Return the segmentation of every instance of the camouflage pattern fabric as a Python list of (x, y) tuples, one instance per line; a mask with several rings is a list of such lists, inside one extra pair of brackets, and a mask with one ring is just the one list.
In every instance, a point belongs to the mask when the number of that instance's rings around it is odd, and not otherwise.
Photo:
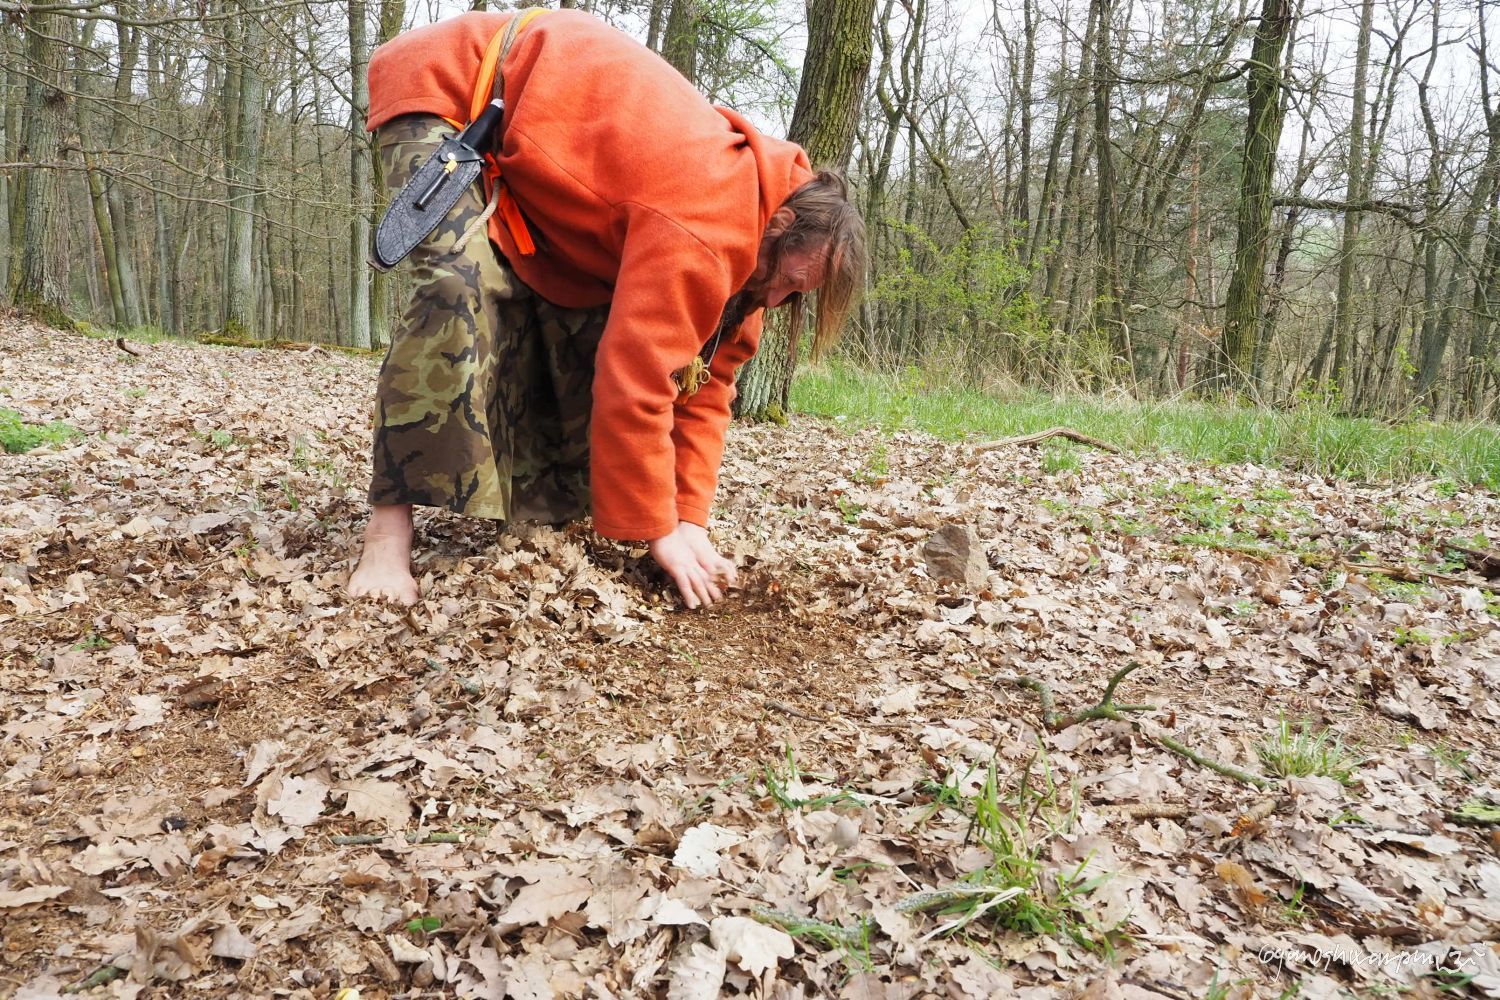
[[(546, 302), (519, 281), (481, 229), (457, 255), (452, 251), (467, 226), (486, 207), (478, 182), (458, 202), (448, 218), (407, 258), (412, 280), (410, 300), (396, 328), (380, 374), (376, 398), (371, 503), (436, 506), (477, 517), (560, 522), (580, 517), (588, 511), (588, 438), (594, 358), (608, 309), (566, 310)], [(435, 115), (406, 115), (390, 121), (376, 132), (388, 190), (394, 194), (453, 128)]]

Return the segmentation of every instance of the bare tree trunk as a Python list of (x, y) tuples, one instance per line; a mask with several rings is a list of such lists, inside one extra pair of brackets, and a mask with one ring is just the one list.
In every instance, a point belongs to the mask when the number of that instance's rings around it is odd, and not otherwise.
[(66, 201), (55, 166), (63, 160), (69, 97), (65, 85), (65, 57), (60, 39), (64, 28), (57, 13), (31, 13), (22, 23), (27, 36), (26, 63), (27, 82), (21, 158), (42, 167), (27, 170), (21, 217), (22, 248), (11, 299), (21, 308), (56, 326), (72, 326), (66, 315), (69, 303), (68, 262), (64, 245)]
[(1431, 0), (1432, 29), (1428, 62), (1418, 86), (1418, 103), (1428, 143), (1428, 160), (1424, 191), (1420, 248), (1423, 264), (1423, 300), (1417, 363), (1416, 399), (1431, 412), (1434, 408), (1433, 390), (1437, 381), (1449, 338), (1449, 327), (1440, 321), (1438, 306), (1439, 267), (1438, 252), (1441, 236), (1436, 230), (1442, 199), (1441, 174), (1444, 160), (1430, 98), (1430, 84), (1441, 43), (1441, 0)]
[(258, 186), (265, 118), (265, 83), (257, 63), (261, 54), (264, 32), (256, 14), (244, 17), (238, 60), (237, 98), (232, 131), (233, 150), (228, 166), (229, 227), (227, 243), (225, 332), (231, 335), (254, 336), (259, 328), (256, 313), (257, 288), (254, 271), (256, 190)]
[(664, 58), (690, 82), (696, 85), (697, 78), (698, 16), (698, 0), (671, 0), (671, 6), (665, 27), (661, 53)]
[[(20, 61), (11, 50), (9, 32), (0, 31), (0, 161), (12, 162), (11, 144), (14, 137), (10, 128), (11, 108), (20, 103), (12, 95), (11, 90), (14, 85), (12, 65)], [(10, 171), (0, 169), (0, 247), (10, 248), (13, 190)], [(10, 286), (10, 269), (15, 256), (13, 250), (9, 253), (0, 254), (0, 294), (6, 293)]]
[(1093, 0), (1097, 9), (1096, 58), (1094, 77), (1094, 119), (1096, 170), (1096, 196), (1095, 217), (1097, 256), (1094, 279), (1094, 311), (1096, 327), (1102, 325), (1107, 332), (1109, 359), (1107, 370), (1114, 378), (1127, 377), (1132, 363), (1120, 275), (1116, 211), (1116, 181), (1113, 163), (1113, 145), (1110, 132), (1113, 68), (1112, 53), (1113, 17), (1112, 0)]
[(1252, 49), (1247, 88), (1248, 110), (1237, 222), (1235, 267), (1227, 295), (1224, 329), (1214, 356), (1214, 380), (1219, 388), (1243, 389), (1247, 386), (1255, 340), (1260, 327), (1272, 204), (1272, 183), (1285, 106), (1282, 96), (1281, 58), (1295, 23), (1289, 0), (1263, 0), (1261, 18)]
[[(1352, 345), (1355, 254), (1359, 238), (1361, 212), (1353, 206), (1363, 200), (1366, 91), (1370, 53), (1374, 0), (1363, 0), (1357, 41), (1356, 64), (1346, 168), (1346, 200), (1349, 205), (1344, 214), (1334, 318), (1334, 377), (1346, 393), (1353, 383), (1347, 370), (1352, 360)], [(1321, 378), (1321, 363), (1315, 377)]]
[(349, 249), (350, 305), (350, 338), (353, 346), (368, 349), (371, 345), (370, 269), (366, 261), (370, 246), (371, 220), (370, 190), (372, 178), (370, 145), (364, 126), (369, 110), (369, 98), (367, 74), (368, 54), (366, 23), (366, 8), (364, 0), (349, 0), (348, 7), (352, 105), (350, 115), (349, 137), (351, 152), (350, 192), (351, 200)]
[[(121, 290), (127, 325), (133, 327), (141, 325), (144, 321), (143, 295), (136, 265), (133, 219), (127, 211), (122, 185), (113, 178), (106, 177), (104, 185), (106, 202), (109, 212), (116, 259), (119, 265), (118, 282)], [(118, 156), (128, 146), (127, 127), (133, 103), (133, 80), (138, 62), (141, 41), (140, 28), (115, 22), (115, 30), (118, 38), (119, 66), (114, 85), (110, 143), (112, 155)]]
[[(370, 334), (371, 346), (378, 348), (390, 342), (392, 317), (394, 308), (394, 276), (389, 272), (375, 271), (371, 279), (371, 311)], [(377, 45), (390, 41), (401, 30), (405, 16), (406, 0), (381, 0)], [(374, 199), (370, 219), (377, 220), (383, 216), (389, 202), (382, 165), (378, 156), (371, 156), (371, 185)], [(297, 304), (297, 329), (301, 329), (300, 302), (300, 287), (294, 294)], [(367, 136), (364, 141), (373, 144), (373, 136)], [(366, 85), (366, 100), (368, 100), (368, 86)]]

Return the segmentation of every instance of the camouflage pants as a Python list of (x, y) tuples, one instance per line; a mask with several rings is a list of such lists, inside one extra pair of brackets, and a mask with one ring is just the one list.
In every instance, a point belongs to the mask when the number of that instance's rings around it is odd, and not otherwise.
[[(486, 207), (477, 181), (443, 222), (408, 258), (412, 280), (410, 300), (396, 328), (378, 380), (370, 503), (438, 506), (475, 517), (569, 521), (588, 511), (588, 438), (594, 358), (608, 309), (568, 310), (550, 304), (522, 284), (481, 230), (456, 255), (452, 250), (467, 226)], [(435, 116), (407, 114), (378, 129), (379, 152), (389, 190), (394, 194), (452, 128)]]

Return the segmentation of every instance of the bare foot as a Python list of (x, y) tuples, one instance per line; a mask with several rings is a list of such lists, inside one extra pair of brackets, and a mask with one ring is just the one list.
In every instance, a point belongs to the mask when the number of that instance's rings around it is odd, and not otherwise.
[(348, 584), (349, 596), (392, 600), (404, 606), (414, 605), (420, 598), (419, 588), (410, 571), (410, 557), (412, 537), (412, 509), (410, 505), (375, 505), (365, 531), (363, 551), (359, 563)]

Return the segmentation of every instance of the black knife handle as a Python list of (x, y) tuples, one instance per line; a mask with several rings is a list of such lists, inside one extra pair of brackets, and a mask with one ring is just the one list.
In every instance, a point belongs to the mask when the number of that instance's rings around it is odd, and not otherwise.
[(481, 153), (488, 153), (488, 145), (504, 114), (504, 103), (500, 98), (493, 99), (474, 121), (465, 128), (458, 138), (466, 146)]

